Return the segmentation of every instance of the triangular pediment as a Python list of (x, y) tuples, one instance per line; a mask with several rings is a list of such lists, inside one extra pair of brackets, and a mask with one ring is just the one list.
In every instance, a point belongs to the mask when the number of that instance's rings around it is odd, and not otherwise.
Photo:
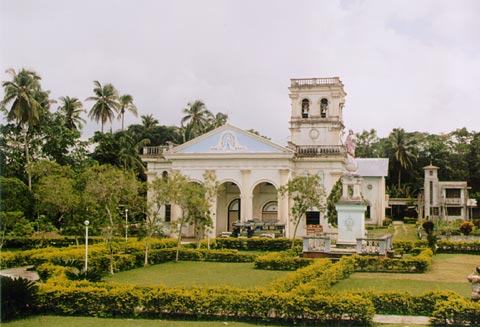
[(276, 144), (264, 138), (230, 125), (225, 125), (218, 128), (168, 151), (169, 154), (207, 154), (251, 153), (289, 153), (291, 150)]

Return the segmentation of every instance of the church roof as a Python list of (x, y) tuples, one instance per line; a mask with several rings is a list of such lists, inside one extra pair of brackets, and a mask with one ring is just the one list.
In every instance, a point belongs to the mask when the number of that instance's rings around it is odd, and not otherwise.
[(358, 167), (357, 173), (361, 176), (366, 177), (384, 177), (388, 176), (388, 166), (389, 158), (356, 158), (357, 163)]
[(174, 154), (250, 154), (254, 153), (257, 154), (266, 153), (288, 154), (293, 153), (292, 150), (274, 143), (267, 139), (228, 124), (227, 124), (189, 141), (166, 152), (165, 155)]

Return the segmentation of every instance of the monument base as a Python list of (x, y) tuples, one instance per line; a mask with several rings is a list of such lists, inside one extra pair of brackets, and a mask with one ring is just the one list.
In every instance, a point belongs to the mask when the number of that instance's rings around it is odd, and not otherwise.
[(350, 247), (356, 245), (356, 238), (365, 238), (365, 213), (368, 206), (363, 201), (353, 200), (339, 201), (335, 206), (337, 211), (338, 221), (338, 232), (337, 247)]

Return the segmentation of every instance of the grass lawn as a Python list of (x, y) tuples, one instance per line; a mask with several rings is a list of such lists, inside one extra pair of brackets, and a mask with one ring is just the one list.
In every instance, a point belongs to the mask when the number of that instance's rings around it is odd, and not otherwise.
[[(22, 320), (13, 321), (8, 323), (2, 323), (2, 326), (13, 327), (82, 327), (86, 326), (91, 327), (198, 327), (220, 327), (224, 326), (241, 327), (265, 326), (275, 327), (279, 325), (273, 325), (249, 323), (229, 321), (186, 321), (164, 320), (127, 319), (113, 319), (78, 317), (41, 316), (37, 316)], [(375, 327), (404, 327), (404, 324), (375, 324)], [(409, 324), (410, 327), (424, 327), (427, 325), (419, 325)], [(286, 325), (280, 325), (286, 327)]]
[(371, 236), (377, 234), (394, 234), (394, 240), (401, 241), (414, 241), (418, 240), (418, 232), (416, 224), (406, 224), (399, 222), (394, 222), (387, 227), (389, 228), (380, 228), (376, 229), (368, 230), (368, 235)]
[(283, 276), (289, 272), (283, 271), (276, 271), (260, 270), (254, 269), (254, 263), (234, 263), (212, 262), (193, 261), (185, 262), (181, 261), (179, 262), (169, 262), (152, 266), (117, 273), (104, 279), (107, 282), (113, 282), (140, 285), (160, 285), (172, 287), (177, 286), (221, 286), (246, 287), (262, 287)]
[(476, 255), (448, 254), (438, 254), (434, 256), (431, 268), (426, 273), (422, 274), (374, 273), (353, 273), (350, 278), (342, 281), (333, 287), (333, 290), (372, 289), (373, 290), (406, 290), (415, 294), (419, 294), (425, 291), (438, 289), (445, 290), (452, 290), (465, 297), (470, 297), (471, 287), (466, 278), (469, 274), (473, 272), (476, 266), (480, 264), (480, 257)]

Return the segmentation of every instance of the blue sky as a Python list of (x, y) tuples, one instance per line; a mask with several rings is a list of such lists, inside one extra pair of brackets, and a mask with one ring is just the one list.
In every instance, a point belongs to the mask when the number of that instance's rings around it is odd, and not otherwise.
[[(383, 137), (396, 127), (402, 127), (409, 131), (441, 133), (464, 127), (480, 131), (480, 21), (477, 16), (480, 11), (480, 1), (423, 1), (329, 1), (239, 0), (221, 1), (175, 0), (165, 1), (71, 0), (0, 0), (0, 62), (2, 81), (10, 77), (3, 72), (8, 68), (29, 68), (41, 75), (43, 87), (51, 91), (52, 98), (69, 95), (83, 100), (92, 95), (93, 80), (114, 84), (121, 94), (132, 94), (140, 114), (152, 114), (164, 125), (178, 125), (182, 116), (181, 110), (191, 101), (201, 98), (212, 112), (223, 112), (229, 115), (231, 124), (244, 129), (252, 128), (284, 145), (289, 134), (290, 101), (288, 95), (289, 78), (340, 76), (347, 93), (344, 119), (347, 130), (351, 128), (356, 132), (373, 128)], [(100, 127), (89, 120), (83, 131), (87, 137)], [(140, 119), (128, 115), (128, 123), (138, 123)], [(113, 128), (118, 129), (121, 123), (115, 120)], [(84, 102), (88, 111), (93, 103)]]

